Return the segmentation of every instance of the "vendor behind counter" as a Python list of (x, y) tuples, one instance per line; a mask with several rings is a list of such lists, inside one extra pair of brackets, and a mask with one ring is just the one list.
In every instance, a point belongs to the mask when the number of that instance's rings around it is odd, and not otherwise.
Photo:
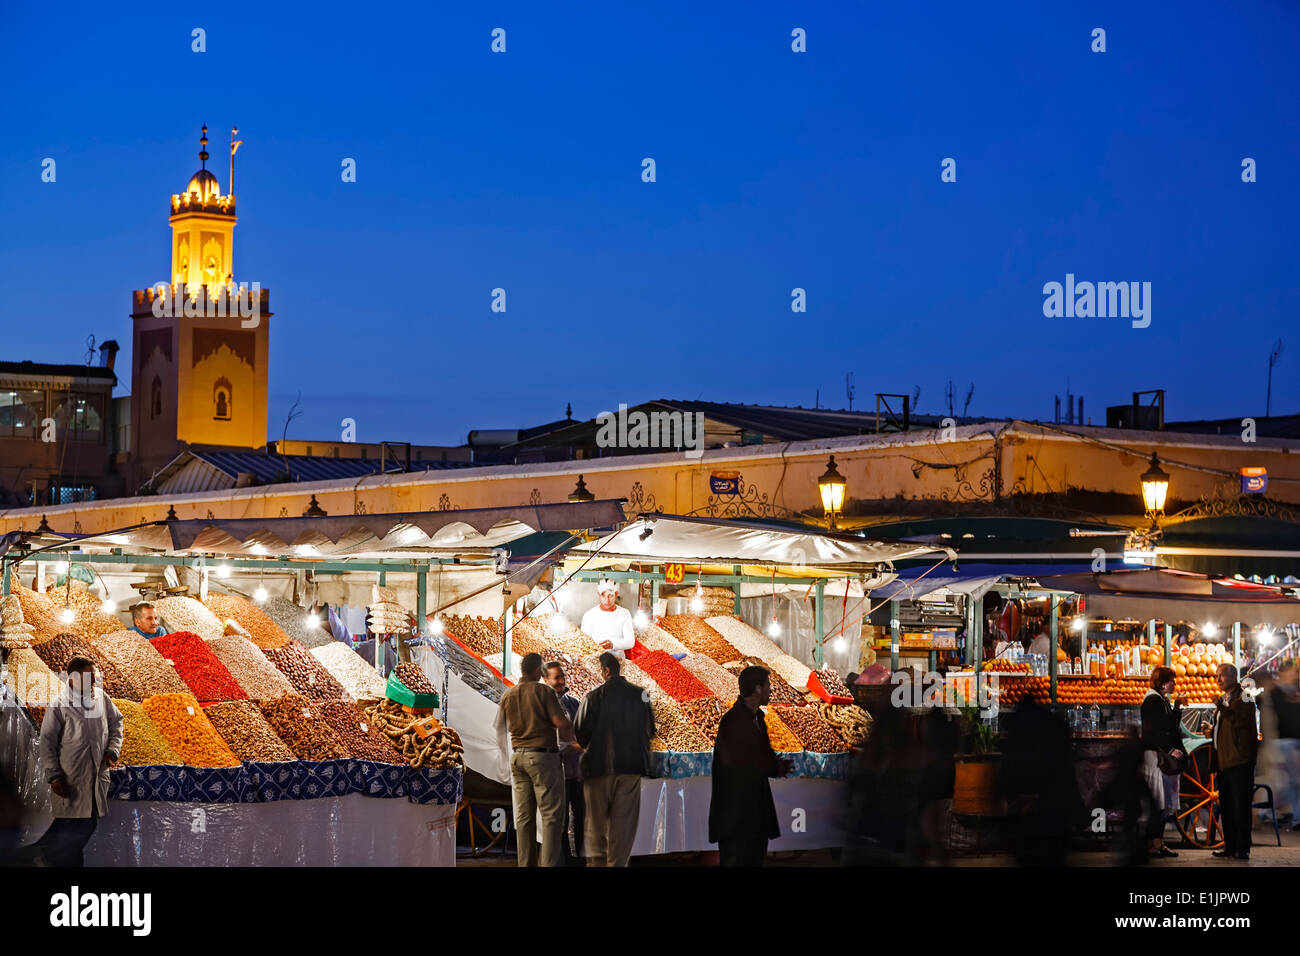
[(131, 609), (133, 622), (129, 630), (133, 631), (148, 639), (152, 639), (170, 633), (162, 624), (153, 605), (147, 602), (140, 602)]

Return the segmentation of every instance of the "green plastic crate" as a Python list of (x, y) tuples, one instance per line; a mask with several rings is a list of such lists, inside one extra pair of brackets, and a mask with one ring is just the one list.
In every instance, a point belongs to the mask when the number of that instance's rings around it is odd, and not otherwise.
[(387, 698), (405, 706), (424, 709), (437, 709), (440, 705), (438, 693), (426, 694), (418, 694), (406, 686), (397, 676), (395, 672), (389, 677), (386, 688), (386, 694)]

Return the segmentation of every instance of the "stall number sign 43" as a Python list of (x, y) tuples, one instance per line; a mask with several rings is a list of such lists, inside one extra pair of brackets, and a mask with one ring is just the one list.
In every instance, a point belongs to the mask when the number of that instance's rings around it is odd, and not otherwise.
[(671, 563), (664, 565), (665, 581), (668, 583), (683, 583), (685, 575), (685, 568), (684, 564), (678, 564)]

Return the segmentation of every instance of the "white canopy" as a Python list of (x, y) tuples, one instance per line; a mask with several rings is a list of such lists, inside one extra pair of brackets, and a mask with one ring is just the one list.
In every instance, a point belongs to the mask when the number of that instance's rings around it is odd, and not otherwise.
[(672, 562), (709, 562), (827, 570), (841, 573), (890, 571), (894, 561), (947, 553), (950, 558), (956, 555), (951, 549), (909, 542), (868, 539), (846, 534), (797, 531), (750, 522), (665, 515), (643, 515), (618, 532), (570, 550), (570, 557), (594, 557), (659, 563)]

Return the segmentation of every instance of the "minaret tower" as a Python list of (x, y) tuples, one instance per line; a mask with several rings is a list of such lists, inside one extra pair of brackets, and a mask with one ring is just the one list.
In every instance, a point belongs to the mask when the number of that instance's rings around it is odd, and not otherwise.
[(233, 232), (236, 222), (234, 194), (222, 196), (218, 178), (205, 168), (209, 155), (207, 148), (207, 126), (202, 126), (200, 155), (201, 169), (192, 176), (183, 194), (172, 195), (170, 222), (173, 232), (171, 282), (180, 293), (181, 287), (196, 288), (200, 285), (206, 286), (210, 295), (233, 280)]

